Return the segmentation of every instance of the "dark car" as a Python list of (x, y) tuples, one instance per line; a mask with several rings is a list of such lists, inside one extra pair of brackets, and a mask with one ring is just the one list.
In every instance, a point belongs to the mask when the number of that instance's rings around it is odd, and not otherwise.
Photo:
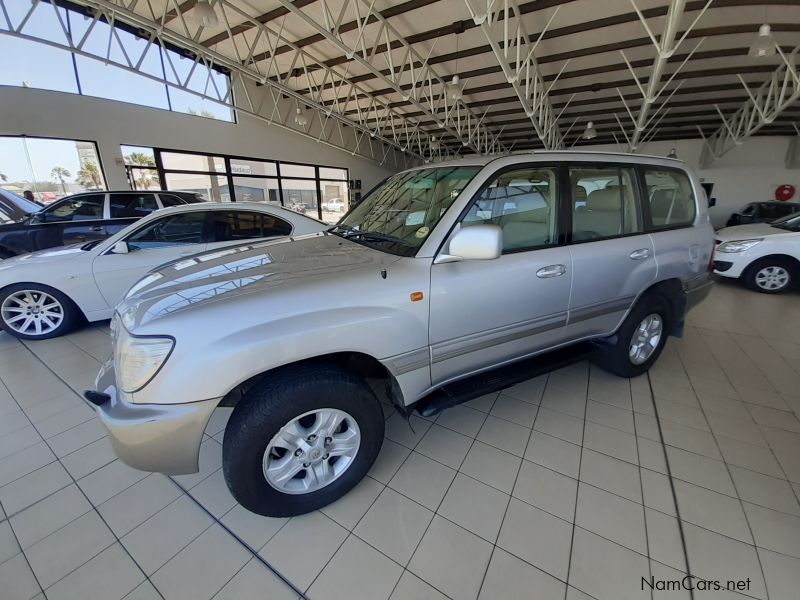
[(38, 212), (43, 206), (6, 190), (0, 188), (0, 225), (4, 224), (20, 222), (32, 214)]
[(0, 259), (52, 247), (104, 239), (116, 233), (131, 223), (157, 209), (203, 201), (202, 197), (192, 192), (140, 191), (112, 191), (108, 192), (87, 192), (65, 197), (42, 208), (32, 203), (25, 204), (17, 213), (17, 218), (0, 224)]
[(778, 219), (800, 210), (800, 203), (790, 202), (767, 201), (763, 202), (755, 202), (745, 205), (741, 210), (736, 212), (731, 215), (726, 224), (727, 227), (744, 224), (768, 222)]

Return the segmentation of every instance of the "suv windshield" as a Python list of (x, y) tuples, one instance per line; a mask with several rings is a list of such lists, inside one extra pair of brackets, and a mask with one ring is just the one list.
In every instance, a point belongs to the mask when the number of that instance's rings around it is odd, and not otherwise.
[(481, 170), (482, 166), (452, 166), (448, 167), (435, 167), (405, 172), (392, 176), (376, 189), (329, 231), (346, 238), (384, 251), (403, 256), (414, 256), (419, 248), (447, 210), (474, 176)]
[(800, 231), (800, 210), (778, 219), (771, 222), (770, 225), (774, 227), (784, 229), (790, 231)]

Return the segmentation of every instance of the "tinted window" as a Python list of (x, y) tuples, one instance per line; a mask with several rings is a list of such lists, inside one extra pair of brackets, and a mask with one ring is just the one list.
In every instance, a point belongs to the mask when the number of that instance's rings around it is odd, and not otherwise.
[(769, 220), (773, 220), (790, 214), (796, 210), (796, 205), (789, 204), (765, 203), (760, 205), (759, 217)]
[(599, 168), (571, 167), (569, 171), (572, 194), (572, 240), (582, 241), (609, 238), (642, 231), (642, 221), (638, 203), (633, 169), (622, 167), (611, 166)]
[(250, 211), (232, 211), (218, 212), (209, 213), (213, 240), (217, 242), (243, 240), (255, 238), (290, 235), (292, 228), (288, 222), (274, 216)]
[(506, 172), (496, 178), (479, 196), (472, 205), (462, 223), (462, 227), (478, 224), (493, 224), (501, 227), (503, 235), (503, 250), (515, 250), (555, 244), (557, 239), (555, 220), (557, 201), (557, 170), (549, 168), (531, 168)]
[(130, 236), (126, 240), (131, 249), (144, 249), (203, 243), (204, 211), (199, 212), (175, 214), (156, 219)]
[(154, 194), (148, 193), (130, 193), (116, 194), (110, 194), (110, 214), (111, 218), (140, 218), (149, 214), (158, 208)]
[(57, 203), (52, 205), (40, 213), (45, 221), (50, 222), (71, 221), (98, 220), (103, 218), (103, 207), (105, 194), (88, 194), (65, 199)]
[(645, 182), (647, 187), (652, 227), (656, 229), (685, 225), (690, 225), (694, 220), (696, 212), (695, 199), (690, 180), (686, 174), (680, 171), (667, 169), (644, 168)]
[(160, 198), (163, 206), (168, 207), (180, 206), (188, 203), (183, 199), (178, 197), (170, 194), (160, 194)]

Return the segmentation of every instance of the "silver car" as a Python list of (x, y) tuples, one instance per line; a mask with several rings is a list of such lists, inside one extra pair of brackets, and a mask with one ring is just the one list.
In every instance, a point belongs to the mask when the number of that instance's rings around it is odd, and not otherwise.
[(197, 471), (199, 446), (208, 419), (217, 406), (235, 407), (225, 430), (223, 452), (225, 478), (235, 498), (250, 511), (271, 516), (295, 515), (317, 509), (341, 497), (364, 476), (380, 451), (385, 425), (376, 389), (407, 416), (413, 409), (427, 415), (587, 356), (622, 378), (644, 373), (660, 355), (668, 335), (681, 335), (686, 311), (708, 294), (714, 239), (703, 188), (682, 163), (673, 159), (616, 154), (538, 152), (497, 158), (479, 158), (422, 166), (390, 177), (325, 233), (240, 246), (159, 268), (137, 283), (118, 307), (112, 323), (114, 355), (98, 375), (95, 390), (85, 393), (108, 429), (117, 455), (134, 468), (176, 474)]

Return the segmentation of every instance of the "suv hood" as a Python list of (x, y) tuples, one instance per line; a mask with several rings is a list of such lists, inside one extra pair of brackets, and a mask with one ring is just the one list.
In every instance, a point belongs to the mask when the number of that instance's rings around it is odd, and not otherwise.
[(382, 268), (397, 261), (400, 257), (363, 246), (329, 233), (321, 233), (282, 240), (239, 245), (194, 255), (185, 259), (168, 263), (152, 271), (131, 288), (123, 301), (116, 309), (128, 330), (145, 325), (160, 318), (189, 310), (196, 310), (222, 300), (230, 301), (238, 297), (269, 293), (288, 286), (293, 289), (313, 283), (315, 295), (321, 292), (325, 281), (335, 281), (341, 286), (344, 274), (368, 269), (377, 272)]
[(723, 242), (769, 236), (774, 235), (792, 233), (787, 230), (772, 226), (768, 223), (756, 223), (723, 228), (716, 232), (715, 237), (718, 242)]

